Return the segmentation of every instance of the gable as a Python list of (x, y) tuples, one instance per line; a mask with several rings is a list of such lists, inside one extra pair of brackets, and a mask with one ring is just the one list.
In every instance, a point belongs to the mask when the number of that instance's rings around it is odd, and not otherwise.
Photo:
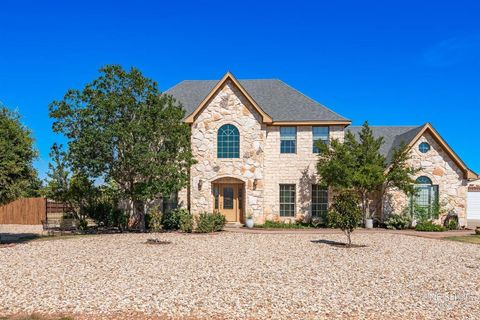
[(281, 124), (286, 125), (290, 123), (301, 124), (315, 124), (349, 125), (351, 121), (341, 116), (317, 102), (313, 100), (279, 80), (272, 79), (268, 80), (237, 80), (228, 72), (220, 81), (208, 80), (195, 80), (183, 81), (165, 92), (171, 95), (184, 106), (187, 114), (186, 120), (191, 121), (191, 116), (195, 117), (198, 112), (221, 85), (225, 80), (230, 80), (236, 84), (261, 114), (266, 113), (268, 121), (264, 123)]
[(448, 144), (439, 134), (433, 127), (430, 123), (426, 123), (423, 127), (412, 140), (409, 144), (410, 148), (416, 146), (418, 142), (422, 137), (426, 135), (430, 135), (438, 144), (442, 149), (462, 171), (465, 179), (474, 179), (478, 178), (478, 175), (468, 168), (464, 162), (461, 159)]
[[(462, 171), (465, 178), (470, 179), (474, 179), (478, 177), (478, 175), (468, 168), (464, 162), (460, 158), (446, 142), (431, 125), (428, 123), (422, 126), (413, 126), (409, 127), (395, 126), (371, 126), (372, 131), (375, 138), (384, 137), (384, 143), (380, 150), (381, 154), (385, 156), (388, 162), (390, 161), (393, 154), (394, 149), (399, 147), (403, 142), (411, 148), (415, 147), (418, 141), (425, 135), (429, 134), (445, 153)], [(349, 131), (357, 137), (362, 127), (358, 126), (348, 128), (345, 130)]]
[(201, 102), (191, 114), (186, 117), (185, 122), (189, 123), (193, 123), (196, 117), (205, 107), (218, 93), (227, 83), (230, 83), (238, 89), (246, 100), (250, 103), (253, 107), (261, 116), (264, 123), (271, 123), (272, 119), (255, 101), (235, 78), (228, 71), (224, 77), (220, 80), (208, 94)]

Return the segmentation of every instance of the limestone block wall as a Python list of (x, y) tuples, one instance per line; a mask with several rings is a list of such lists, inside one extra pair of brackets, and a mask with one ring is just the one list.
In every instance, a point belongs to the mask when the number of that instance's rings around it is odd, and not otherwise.
[[(301, 218), (310, 213), (311, 193), (311, 185), (317, 182), (316, 167), (317, 155), (312, 152), (313, 137), (312, 132), (312, 126), (297, 126), (297, 152), (294, 154), (284, 154), (280, 153), (280, 126), (268, 126), (267, 131), (265, 153), (265, 171), (264, 212), (263, 220), (257, 222), (261, 223), (265, 220), (287, 220), (292, 218), (279, 217), (279, 184), (296, 184), (296, 218)], [(344, 134), (344, 126), (330, 126), (330, 139), (338, 139), (343, 142)]]
[[(461, 225), (465, 225), (468, 181), (464, 177), (464, 173), (429, 133), (425, 133), (410, 150), (412, 157), (410, 163), (413, 167), (422, 169), (417, 173), (416, 178), (422, 176), (426, 176), (431, 179), (433, 184), (439, 186), (439, 196), (440, 204), (443, 205), (444, 209), (450, 212), (454, 212), (458, 215)], [(384, 209), (386, 214), (395, 213), (400, 214), (409, 204), (409, 199), (401, 192), (397, 190), (390, 190), (387, 194)], [(430, 144), (431, 148), (429, 152), (425, 153), (421, 153), (418, 147), (421, 142), (426, 142)]]
[[(198, 163), (191, 168), (190, 191), (190, 209), (193, 214), (213, 211), (212, 190), (211, 186), (212, 182), (220, 178), (227, 177), (239, 179), (245, 183), (245, 200), (246, 214), (252, 213), (256, 218), (263, 214), (264, 156), (266, 136), (266, 127), (261, 124), (261, 117), (244, 97), (234, 84), (227, 82), (218, 92), (199, 115), (192, 125), (192, 152)], [(217, 159), (217, 131), (223, 124), (233, 124), (238, 128), (240, 135), (240, 159)], [(181, 201), (186, 203), (187, 191), (183, 190), (179, 195)]]

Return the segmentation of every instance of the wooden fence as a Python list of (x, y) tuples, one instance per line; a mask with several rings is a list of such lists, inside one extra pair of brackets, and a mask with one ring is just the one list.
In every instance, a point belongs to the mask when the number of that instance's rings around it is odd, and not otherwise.
[(24, 198), (12, 202), (6, 205), (0, 207), (0, 224), (10, 224), (33, 225), (40, 225), (47, 219), (60, 220), (68, 210), (67, 206), (65, 204), (45, 199), (46, 198)]
[(0, 224), (10, 224), (33, 225), (37, 225), (42, 224), (42, 220), (46, 220), (47, 208), (47, 200), (43, 198), (25, 198), (23, 199), (19, 199), (8, 204), (0, 207)]

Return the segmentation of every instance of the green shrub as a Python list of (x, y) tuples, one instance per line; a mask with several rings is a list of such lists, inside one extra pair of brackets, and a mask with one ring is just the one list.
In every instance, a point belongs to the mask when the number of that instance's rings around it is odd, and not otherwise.
[(459, 224), (457, 220), (451, 220), (446, 223), (445, 228), (448, 230), (458, 230), (459, 226)]
[(163, 228), (162, 219), (163, 221), (163, 215), (158, 206), (153, 206), (149, 211), (148, 215), (146, 215), (146, 224), (147, 228), (154, 232), (160, 232)]
[(163, 214), (162, 225), (165, 230), (180, 230), (184, 232), (193, 232), (193, 218), (191, 214), (187, 209), (181, 208), (177, 208), (167, 212)]
[(99, 201), (86, 207), (85, 209), (87, 216), (94, 220), (98, 226), (103, 227), (113, 227), (126, 228), (128, 219), (126, 215), (112, 203), (107, 201)]
[(180, 229), (180, 216), (181, 214), (180, 210), (182, 209), (175, 209), (168, 211), (163, 214), (162, 221), (163, 228), (166, 230), (176, 230)]
[(266, 220), (264, 224), (260, 225), (255, 225), (255, 227), (264, 228), (271, 228), (290, 229), (298, 229), (307, 228), (310, 226), (307, 224), (299, 222), (289, 223), (283, 222), (279, 222), (268, 220)]
[(411, 224), (411, 219), (408, 215), (404, 215), (394, 214), (390, 216), (389, 216), (385, 223), (387, 229), (399, 230), (403, 230), (409, 228)]
[(358, 226), (359, 222), (362, 218), (362, 212), (358, 205), (359, 201), (358, 196), (354, 193), (350, 191), (344, 190), (346, 191), (341, 191), (338, 195), (334, 196), (333, 201), (331, 208), (328, 212), (328, 221), (335, 227), (340, 229), (344, 232), (347, 237), (347, 246), (351, 246), (351, 234), (355, 229)]
[(445, 231), (445, 228), (443, 226), (435, 224), (431, 221), (421, 221), (416, 225), (415, 230), (417, 231), (436, 232), (440, 232)]
[(184, 209), (178, 209), (180, 214), (179, 228), (182, 232), (191, 233), (193, 230), (193, 217), (191, 213), (188, 210)]
[(459, 222), (458, 215), (453, 212), (452, 212), (448, 214), (447, 215), (444, 222), (444, 224), (445, 228), (449, 230), (455, 230), (459, 229)]
[(217, 232), (222, 230), (226, 223), (226, 217), (219, 213), (201, 213), (196, 219), (197, 228), (197, 232), (204, 233)]

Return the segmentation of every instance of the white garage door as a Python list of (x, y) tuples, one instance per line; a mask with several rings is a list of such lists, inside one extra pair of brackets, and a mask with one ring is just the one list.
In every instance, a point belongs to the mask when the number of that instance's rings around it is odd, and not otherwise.
[(479, 190), (475, 192), (470, 191), (468, 192), (467, 209), (467, 219), (472, 220), (480, 220), (480, 190)]

